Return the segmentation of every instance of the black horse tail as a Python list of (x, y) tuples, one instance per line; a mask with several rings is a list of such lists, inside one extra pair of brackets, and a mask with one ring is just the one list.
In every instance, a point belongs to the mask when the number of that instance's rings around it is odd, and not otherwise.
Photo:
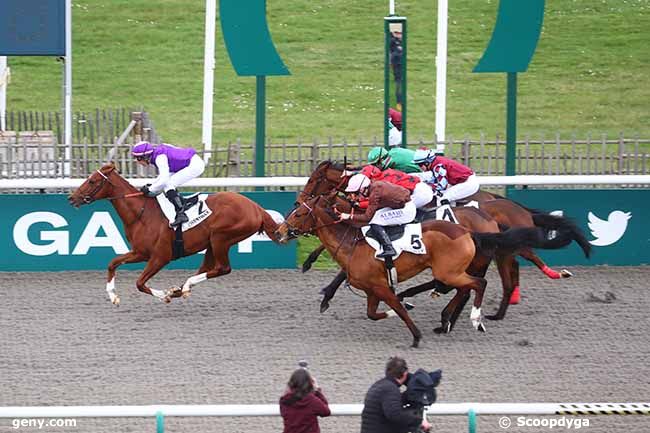
[(580, 228), (569, 218), (543, 213), (536, 213), (531, 216), (536, 227), (540, 227), (548, 231), (552, 230), (556, 232), (557, 236), (575, 241), (581, 248), (588, 259), (591, 253), (591, 245)]
[(493, 252), (510, 253), (526, 248), (555, 249), (560, 249), (570, 244), (573, 239), (566, 231), (558, 231), (557, 235), (552, 239), (548, 239), (547, 231), (539, 227), (531, 228), (512, 228), (500, 233), (473, 233), (472, 235), (478, 251), (486, 255), (491, 256)]

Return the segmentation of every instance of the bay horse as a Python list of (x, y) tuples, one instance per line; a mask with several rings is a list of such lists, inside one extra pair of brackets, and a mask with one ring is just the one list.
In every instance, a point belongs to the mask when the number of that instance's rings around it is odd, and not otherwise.
[[(484, 211), (497, 221), (502, 228), (517, 227), (540, 227), (548, 231), (553, 230), (560, 226), (565, 230), (571, 230), (572, 239), (578, 243), (588, 258), (591, 247), (584, 235), (570, 220), (527, 208), (500, 196), (486, 191), (480, 191), (467, 198), (477, 200)], [(297, 204), (309, 198), (344, 186), (346, 180), (342, 175), (344, 171), (344, 165), (329, 161), (324, 161), (319, 164), (310, 177), (305, 187), (298, 197)], [(519, 262), (514, 258), (501, 257), (503, 268), (499, 270), (504, 286), (504, 292), (497, 313), (485, 317), (492, 320), (500, 320), (504, 318), (509, 305), (510, 298), (515, 288), (519, 287)], [(517, 254), (532, 262), (546, 275), (553, 279), (571, 277), (571, 273), (565, 270), (558, 272), (547, 266), (531, 248), (517, 250)], [(345, 279), (344, 274), (338, 274), (332, 282), (322, 289), (324, 297), (321, 303), (321, 312), (326, 310), (337, 289)], [(303, 272), (307, 271), (325, 248), (321, 246), (311, 253), (303, 264)], [(509, 272), (512, 289), (507, 288), (503, 272)], [(429, 286), (420, 286), (420, 291), (428, 290)], [(460, 211), (464, 207), (456, 207), (454, 213)], [(413, 290), (409, 293), (418, 293)]]
[[(334, 210), (335, 205), (343, 200), (336, 197), (337, 190), (328, 195), (318, 195), (303, 202), (294, 209), (278, 227), (276, 235), (280, 243), (289, 241), (289, 233), (302, 235), (316, 234), (333, 258), (346, 273), (349, 283), (367, 294), (367, 316), (372, 320), (380, 320), (390, 316), (394, 312), (405, 322), (413, 337), (412, 347), (417, 347), (422, 335), (391, 288), (384, 270), (384, 263), (374, 258), (375, 250), (364, 241), (359, 229), (345, 222), (341, 224)], [(470, 275), (466, 272), (478, 252), (490, 256), (493, 252), (506, 253), (525, 247), (548, 248), (561, 248), (556, 240), (549, 241), (540, 228), (519, 228), (497, 233), (473, 233), (460, 225), (442, 221), (429, 220), (422, 223), (422, 240), (427, 252), (421, 255), (402, 253), (394, 262), (399, 281), (405, 281), (427, 268), (431, 269), (435, 279), (446, 285), (468, 293), (474, 289), (475, 295), (471, 318), (480, 324), (482, 299), (487, 282), (484, 278)], [(379, 302), (383, 302), (391, 308), (391, 312), (377, 312)]]
[(147, 281), (173, 259), (172, 246), (175, 236), (155, 198), (145, 197), (140, 191), (121, 176), (113, 163), (109, 163), (92, 173), (68, 198), (70, 205), (77, 207), (103, 199), (110, 200), (122, 222), (131, 250), (114, 258), (108, 265), (106, 289), (113, 304), (118, 306), (121, 300), (115, 291), (115, 276), (117, 267), (127, 263), (148, 262), (136, 282), (137, 290), (168, 302), (175, 297), (188, 297), (193, 286), (205, 280), (230, 273), (231, 269), (228, 253), (231, 246), (257, 233), (264, 232), (274, 241), (277, 225), (271, 216), (260, 206), (248, 198), (238, 193), (224, 192), (209, 195), (205, 202), (213, 212), (204, 221), (183, 233), (184, 247), (183, 256), (189, 256), (205, 250), (205, 257), (196, 274), (188, 278), (181, 286), (162, 290), (147, 286)]

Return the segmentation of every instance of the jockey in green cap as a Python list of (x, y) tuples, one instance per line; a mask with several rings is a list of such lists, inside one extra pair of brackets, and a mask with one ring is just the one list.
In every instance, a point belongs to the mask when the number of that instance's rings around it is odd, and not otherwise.
[(368, 154), (368, 162), (383, 170), (390, 168), (402, 171), (406, 173), (418, 173), (422, 171), (419, 166), (412, 161), (415, 151), (399, 147), (392, 147), (389, 151), (382, 147), (373, 147)]

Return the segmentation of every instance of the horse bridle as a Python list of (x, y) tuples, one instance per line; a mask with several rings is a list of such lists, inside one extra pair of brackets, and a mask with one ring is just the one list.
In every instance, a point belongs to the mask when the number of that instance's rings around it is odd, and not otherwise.
[[(100, 169), (96, 169), (97, 173), (99, 173), (102, 179), (93, 190), (89, 193), (83, 196), (82, 201), (87, 204), (91, 203), (96, 200), (94, 196), (104, 187), (106, 182), (114, 186), (108, 177), (103, 173), (102, 173)], [(111, 172), (113, 169), (111, 167)]]
[[(83, 196), (82, 200), (86, 204), (92, 203), (95, 199), (95, 195), (100, 191), (101, 191), (107, 181), (111, 186), (115, 186), (110, 180), (107, 175), (103, 173), (100, 169), (96, 169), (97, 173), (99, 173), (102, 179), (93, 190), (89, 193)], [(144, 195), (139, 190), (138, 192), (121, 195), (120, 196), (106, 197), (105, 199), (110, 200), (108, 201), (124, 198), (139, 196)], [(115, 169), (114, 167), (110, 169), (109, 173)]]

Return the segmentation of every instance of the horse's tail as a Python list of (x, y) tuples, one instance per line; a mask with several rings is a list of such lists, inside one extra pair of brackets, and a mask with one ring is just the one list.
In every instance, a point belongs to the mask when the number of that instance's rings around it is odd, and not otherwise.
[(533, 221), (536, 227), (542, 228), (548, 231), (551, 230), (556, 231), (557, 234), (569, 238), (569, 242), (574, 241), (580, 246), (587, 258), (590, 258), (591, 249), (591, 245), (580, 228), (569, 218), (543, 213), (537, 213), (532, 215)]
[(558, 231), (556, 236), (549, 240), (547, 231), (541, 228), (536, 227), (534, 228), (512, 228), (500, 233), (473, 233), (472, 236), (478, 250), (486, 255), (491, 256), (493, 252), (510, 253), (526, 248), (555, 249), (560, 249), (570, 244), (572, 240), (571, 236), (565, 231)]
[(275, 233), (278, 227), (278, 225), (269, 213), (262, 209), (262, 223), (257, 233), (265, 232), (269, 238), (275, 242), (275, 243), (279, 243), (279, 239), (277, 237)]

